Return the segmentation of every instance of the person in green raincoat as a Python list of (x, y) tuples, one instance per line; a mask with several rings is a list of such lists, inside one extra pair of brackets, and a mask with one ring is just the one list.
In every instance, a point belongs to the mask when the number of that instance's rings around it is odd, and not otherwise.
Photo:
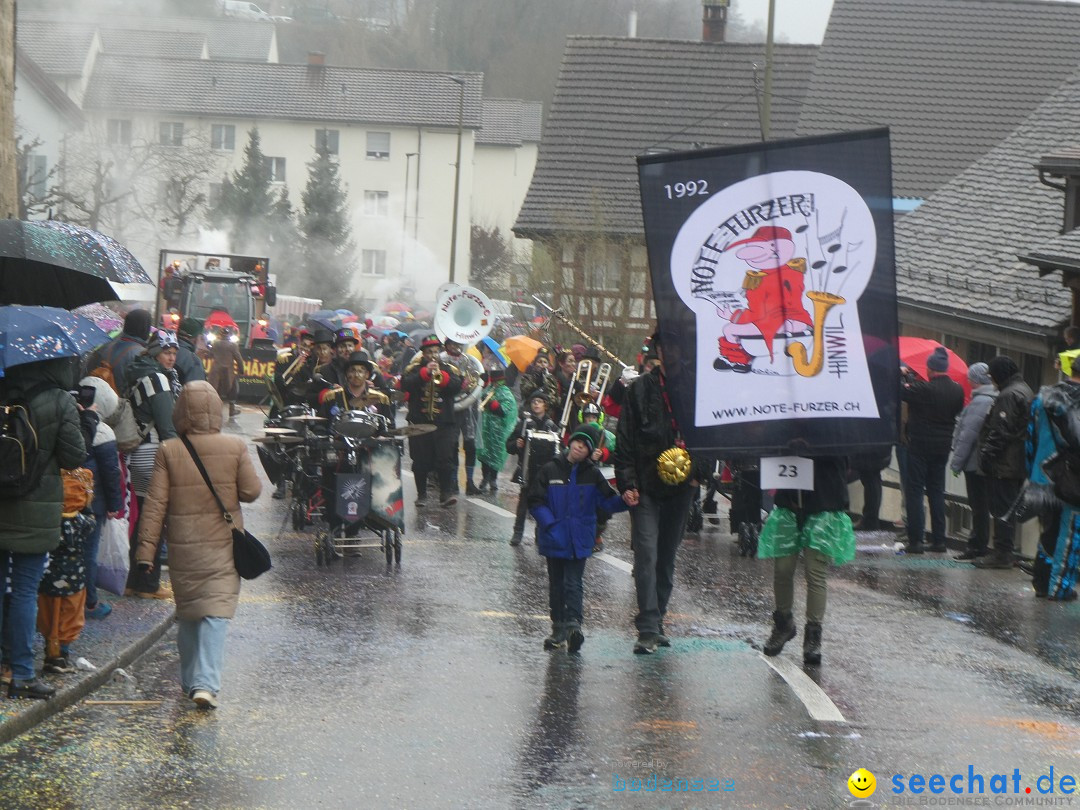
[(803, 655), (805, 665), (820, 664), (822, 629), (826, 604), (826, 583), (829, 561), (838, 565), (853, 560), (855, 555), (855, 533), (848, 513), (847, 461), (845, 457), (815, 457), (813, 470), (814, 490), (778, 490), (774, 498), (776, 506), (766, 520), (759, 539), (758, 558), (774, 560), (774, 595), (776, 607), (773, 617), (773, 630), (762, 651), (768, 656), (777, 656), (786, 643), (798, 634), (792, 613), (794, 598), (794, 580), (799, 554), (803, 552), (807, 589)]
[(488, 370), (489, 386), (481, 416), (481, 442), (477, 449), (477, 458), (482, 468), (482, 478), (479, 488), (480, 493), (496, 492), (498, 488), (497, 477), (505, 464), (508, 454), (505, 445), (510, 433), (513, 429), (517, 418), (517, 402), (515, 396), (506, 383), (504, 370), (500, 368)]

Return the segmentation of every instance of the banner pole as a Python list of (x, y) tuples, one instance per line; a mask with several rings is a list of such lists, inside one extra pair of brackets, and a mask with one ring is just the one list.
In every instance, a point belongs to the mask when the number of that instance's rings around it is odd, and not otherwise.
[(762, 113), (762, 136), (765, 141), (769, 140), (771, 127), (771, 109), (772, 83), (774, 60), (774, 44), (775, 0), (769, 0), (766, 46), (766, 62), (764, 84), (764, 95)]

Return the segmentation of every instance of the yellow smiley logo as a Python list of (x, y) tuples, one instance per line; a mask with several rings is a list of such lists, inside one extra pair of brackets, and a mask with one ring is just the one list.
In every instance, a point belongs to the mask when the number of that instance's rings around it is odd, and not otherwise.
[(864, 768), (860, 768), (849, 776), (848, 783), (848, 787), (851, 794), (856, 797), (861, 798), (872, 796), (876, 789), (876, 780), (873, 774)]

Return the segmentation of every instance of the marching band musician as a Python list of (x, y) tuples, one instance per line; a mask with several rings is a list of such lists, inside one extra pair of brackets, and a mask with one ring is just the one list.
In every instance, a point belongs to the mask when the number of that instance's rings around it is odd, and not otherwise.
[(378, 370), (365, 351), (352, 352), (345, 364), (345, 386), (334, 385), (323, 389), (318, 396), (322, 416), (331, 418), (346, 410), (359, 410), (379, 414), (394, 422), (394, 414), (389, 396), (379, 388), (377, 382)]
[(554, 374), (551, 373), (550, 365), (551, 359), (548, 350), (542, 347), (538, 351), (532, 363), (521, 376), (519, 391), (524, 395), (529, 395), (533, 392), (538, 390), (542, 391), (548, 406), (548, 411), (559, 406), (562, 401), (559, 396), (559, 384)]
[(519, 457), (518, 471), (514, 477), (514, 482), (522, 484), (522, 491), (519, 497), (513, 532), (509, 545), (518, 546), (522, 543), (525, 520), (528, 512), (528, 500), (526, 496), (526, 490), (530, 474), (552, 459), (557, 448), (554, 444), (548, 448), (546, 442), (538, 442), (534, 449), (542, 452), (530, 452), (528, 462), (529, 469), (524, 468), (526, 441), (527, 432), (531, 430), (548, 432), (558, 434), (558, 426), (548, 415), (548, 392), (538, 388), (529, 394), (526, 402), (528, 411), (523, 414), (506, 441), (506, 449)]
[(417, 507), (425, 506), (429, 473), (434, 469), (439, 479), (441, 507), (449, 507), (456, 503), (457, 484), (455, 480), (458, 431), (454, 415), (454, 400), (464, 381), (454, 368), (439, 363), (442, 345), (437, 336), (433, 334), (422, 340), (420, 356), (409, 363), (401, 378), (401, 389), (408, 394), (408, 422), (415, 425), (436, 425), (436, 431), (410, 437), (409, 441), (417, 492)]
[(337, 372), (332, 363), (334, 359), (334, 346), (335, 336), (333, 332), (325, 329), (316, 329), (314, 336), (314, 347), (315, 365), (313, 371), (313, 378), (317, 376), (321, 378), (330, 385), (338, 383)]
[(314, 337), (308, 330), (301, 330), (299, 334), (299, 344), (279, 353), (275, 364), (274, 381), (278, 394), (285, 405), (301, 404), (304, 400), (303, 396), (295, 393), (296, 386), (310, 381), (315, 367)]
[[(466, 494), (471, 496), (481, 494), (474, 481), (474, 474), (476, 459), (476, 435), (478, 419), (476, 400), (455, 411), (455, 421), (462, 438), (464, 448), (466, 480)], [(440, 359), (454, 367), (463, 379), (463, 390), (467, 391), (482, 385), (471, 359), (462, 353), (463, 345), (449, 338), (444, 343), (445, 351)]]

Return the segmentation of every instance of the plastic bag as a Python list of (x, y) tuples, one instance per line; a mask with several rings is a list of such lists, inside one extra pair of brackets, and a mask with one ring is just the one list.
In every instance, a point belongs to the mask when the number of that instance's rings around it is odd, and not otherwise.
[(118, 595), (123, 595), (129, 571), (129, 526), (127, 518), (108, 518), (102, 530), (98, 554), (96, 580), (97, 587)]

